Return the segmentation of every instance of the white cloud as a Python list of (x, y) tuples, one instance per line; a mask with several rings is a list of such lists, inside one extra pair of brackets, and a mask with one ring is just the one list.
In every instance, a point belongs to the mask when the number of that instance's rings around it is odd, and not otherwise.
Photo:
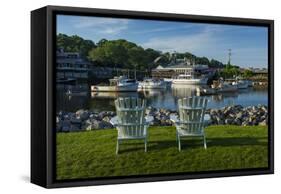
[(74, 28), (90, 30), (94, 31), (97, 33), (102, 34), (106, 34), (115, 35), (127, 29), (129, 21), (126, 19), (121, 19), (105, 18), (101, 18), (95, 17), (97, 18), (89, 17), (79, 17), (78, 19), (76, 18), (72, 21)]
[(153, 38), (142, 44), (144, 47), (148, 48), (148, 47), (152, 48), (166, 52), (168, 51), (187, 52), (185, 51), (192, 52), (201, 51), (203, 50), (212, 49), (216, 44), (219, 40), (217, 36), (212, 35), (214, 34), (211, 30), (206, 28), (207, 29), (205, 29), (199, 33), (183, 35), (179, 36), (169, 37)]

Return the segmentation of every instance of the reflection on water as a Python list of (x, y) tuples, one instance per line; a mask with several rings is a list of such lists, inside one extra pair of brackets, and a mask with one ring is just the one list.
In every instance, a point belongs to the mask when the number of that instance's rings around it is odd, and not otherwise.
[[(114, 100), (118, 97), (136, 97), (145, 98), (147, 101), (147, 105), (157, 108), (164, 108), (173, 110), (177, 110), (177, 99), (180, 98), (197, 95), (196, 92), (196, 86), (173, 86), (167, 89), (151, 89), (140, 92), (123, 92), (119, 93), (111, 92), (90, 92), (88, 84), (82, 84), (73, 86), (60, 84), (61, 85), (57, 85), (57, 111), (63, 110), (64, 111), (75, 111), (79, 109), (90, 109), (98, 112), (105, 110), (115, 110), (114, 104)], [(214, 95), (206, 96), (210, 101), (208, 104), (208, 108), (218, 108), (223, 107), (229, 105), (239, 104), (243, 106), (248, 106), (261, 104), (268, 105), (268, 93), (267, 89), (258, 90), (251, 88), (246, 89), (237, 91), (239, 92), (226, 93)], [(69, 94), (69, 91), (74, 91)]]

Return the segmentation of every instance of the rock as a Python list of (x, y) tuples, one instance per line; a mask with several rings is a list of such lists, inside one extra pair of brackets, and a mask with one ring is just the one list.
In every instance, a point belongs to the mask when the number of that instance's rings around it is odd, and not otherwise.
[[(267, 106), (261, 106), (263, 105), (255, 106), (243, 107), (240, 105), (236, 105), (232, 106), (227, 106), (223, 108), (219, 109), (209, 109), (205, 112), (210, 114), (210, 124), (217, 124), (221, 125), (225, 124), (240, 125), (246, 126), (251, 125), (268, 125), (268, 111)], [(57, 113), (56, 120), (56, 131), (72, 131), (83, 130), (104, 129), (113, 127), (110, 123), (110, 119), (117, 114), (113, 111), (103, 111), (99, 113), (92, 111), (80, 109), (74, 113), (70, 112), (65, 112), (61, 111)], [(149, 115), (155, 117), (151, 125), (169, 126), (173, 124), (170, 119), (170, 115), (173, 114), (178, 115), (177, 111), (162, 108), (158, 109), (151, 107), (147, 107), (145, 111), (145, 115)]]
[(71, 132), (80, 131), (81, 129), (76, 125), (71, 125), (71, 126), (69, 130)]
[(59, 123), (61, 120), (59, 116), (56, 116), (56, 123)]
[(95, 121), (91, 124), (93, 124), (93, 128), (95, 129), (99, 129), (112, 128), (113, 126), (112, 127), (111, 123), (104, 121), (93, 120)]
[(236, 115), (236, 119), (242, 119), (243, 115), (243, 113), (242, 112), (238, 112)]
[(65, 126), (69, 126), (70, 128), (71, 124), (70, 120), (66, 119), (62, 121), (62, 126), (64, 127)]
[(70, 130), (70, 126), (62, 126), (61, 131), (64, 132), (69, 132)]
[(241, 125), (241, 123), (242, 123), (240, 119), (235, 119), (233, 122), (233, 124), (237, 125)]
[(76, 113), (76, 118), (83, 120), (81, 121), (88, 119), (89, 117), (89, 111), (81, 109), (77, 111), (76, 111), (75, 115)]
[(226, 119), (225, 122), (225, 124), (232, 124), (233, 122), (233, 120), (231, 119)]
[(78, 118), (74, 117), (70, 119), (70, 121), (72, 124), (76, 124), (80, 125), (82, 122), (80, 118)]
[(101, 120), (100, 119), (100, 118), (98, 114), (92, 113), (89, 115), (90, 120), (91, 119)]
[(245, 122), (242, 122), (241, 126), (242, 125), (243, 126), (247, 126), (252, 124), (248, 121), (243, 121)]
[(101, 120), (108, 122), (110, 122), (111, 118), (110, 116), (106, 116)]
[(218, 125), (223, 125), (224, 123), (225, 125), (224, 120), (217, 116), (216, 119)]
[(115, 112), (113, 115), (111, 111), (103, 111), (98, 114), (98, 115), (101, 121), (104, 117), (109, 116), (115, 115)]
[(262, 126), (266, 126), (267, 124), (266, 120), (263, 120), (263, 121), (258, 124), (258, 125)]
[(108, 116), (112, 117), (116, 116), (116, 113), (112, 111), (108, 111), (107, 114), (108, 112)]

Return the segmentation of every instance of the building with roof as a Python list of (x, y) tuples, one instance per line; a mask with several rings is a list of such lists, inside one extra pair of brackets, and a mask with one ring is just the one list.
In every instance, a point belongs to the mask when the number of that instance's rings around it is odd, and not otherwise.
[(56, 53), (56, 63), (57, 77), (58, 79), (67, 78), (83, 79), (87, 79), (89, 77), (89, 73), (91, 69), (93, 66), (93, 64), (82, 57), (81, 57), (80, 53), (76, 52), (66, 52), (65, 53), (63, 49), (58, 49)]
[(196, 73), (202, 75), (206, 75), (210, 76), (214, 74), (216, 70), (214, 69), (209, 68), (208, 65), (194, 64), (192, 64), (187, 61), (183, 59), (179, 60), (177, 59), (176, 61), (164, 67), (160, 65), (156, 67), (156, 68), (152, 70), (152, 77), (157, 78), (172, 78), (179, 75), (180, 74), (185, 74), (191, 72)]

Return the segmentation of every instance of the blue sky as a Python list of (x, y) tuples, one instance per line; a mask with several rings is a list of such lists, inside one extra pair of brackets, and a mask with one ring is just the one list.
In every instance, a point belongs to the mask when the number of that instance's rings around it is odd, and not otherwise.
[(149, 20), (125, 19), (98, 17), (70, 16), (60, 15), (57, 18), (57, 33), (63, 33), (69, 35), (78, 35), (85, 39), (89, 39), (96, 42), (104, 38), (109, 40), (124, 39), (134, 42), (145, 48), (151, 48), (165, 52), (190, 52), (198, 56), (205, 56), (210, 59), (214, 58), (224, 63), (227, 63), (228, 57), (228, 49), (232, 48), (232, 63), (244, 67), (267, 67), (268, 63), (268, 55), (267, 28), (263, 27), (241, 26), (235, 25), (205, 24), (181, 22), (173, 22)]

